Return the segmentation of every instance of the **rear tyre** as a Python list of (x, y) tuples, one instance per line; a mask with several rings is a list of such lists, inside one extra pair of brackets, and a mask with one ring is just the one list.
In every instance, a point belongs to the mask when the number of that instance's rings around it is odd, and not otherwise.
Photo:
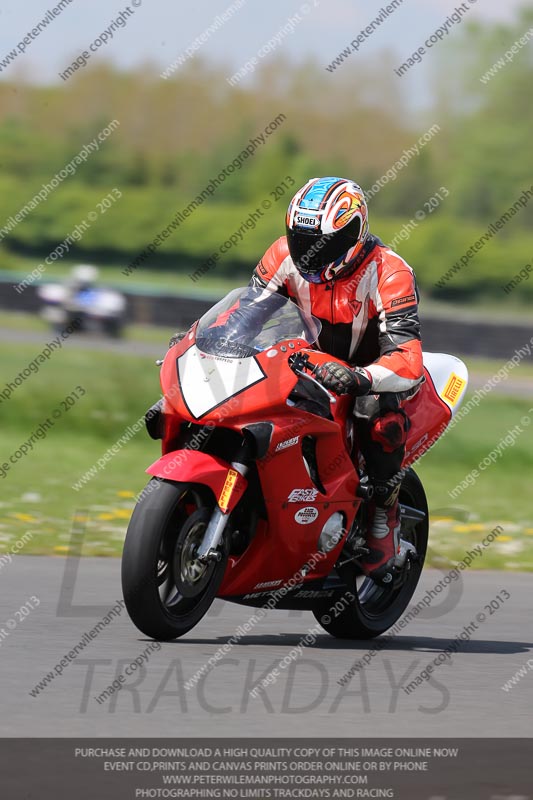
[(214, 599), (224, 575), (228, 556), (228, 549), (223, 541), (220, 561), (203, 565), (195, 559), (195, 552), (201, 541), (215, 505), (210, 490), (201, 485), (177, 483), (154, 478), (147, 486), (133, 513), (128, 529), (122, 556), (122, 590), (127, 611), (134, 624), (144, 634), (155, 639), (170, 640), (182, 636), (194, 627), (206, 613)]
[(380, 635), (394, 625), (408, 605), (415, 591), (422, 571), (427, 548), (429, 524), (429, 519), (426, 496), (422, 483), (414, 471), (410, 468), (404, 476), (401, 486), (399, 498), (401, 504), (425, 513), (423, 520), (413, 522), (402, 516), (401, 538), (413, 544), (417, 552), (416, 560), (407, 559), (403, 568), (399, 571), (390, 587), (381, 587), (369, 578), (347, 570), (341, 573), (349, 590), (339, 590), (334, 597), (313, 610), (314, 616), (326, 631), (336, 638), (349, 639), (370, 639)]

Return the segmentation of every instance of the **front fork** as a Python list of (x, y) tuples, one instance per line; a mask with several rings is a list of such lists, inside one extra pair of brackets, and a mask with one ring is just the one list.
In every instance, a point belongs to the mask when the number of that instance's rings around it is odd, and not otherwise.
[(211, 561), (220, 561), (222, 557), (219, 548), (222, 538), (230, 517), (228, 510), (229, 501), (234, 487), (239, 475), (245, 477), (249, 469), (248, 465), (239, 460), (231, 463), (225, 483), (202, 540), (195, 557), (201, 562), (205, 564)]

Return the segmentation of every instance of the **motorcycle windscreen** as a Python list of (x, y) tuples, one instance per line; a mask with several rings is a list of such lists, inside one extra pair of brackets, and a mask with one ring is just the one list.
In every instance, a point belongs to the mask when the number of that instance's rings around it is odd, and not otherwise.
[(198, 419), (226, 401), (266, 378), (265, 374), (254, 357), (239, 359), (227, 359), (203, 353), (194, 345), (176, 359), (177, 372), (183, 399), (189, 411), (194, 418)]

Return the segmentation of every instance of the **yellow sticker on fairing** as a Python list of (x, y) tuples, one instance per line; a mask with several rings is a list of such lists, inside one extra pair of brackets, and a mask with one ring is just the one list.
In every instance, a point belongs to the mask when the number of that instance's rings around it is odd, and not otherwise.
[(231, 496), (235, 485), (239, 476), (238, 472), (230, 468), (226, 477), (225, 482), (218, 500), (218, 505), (223, 512), (227, 511)]
[(448, 402), (451, 406), (455, 406), (466, 385), (466, 380), (453, 373), (452, 373), (442, 394), (442, 398)]

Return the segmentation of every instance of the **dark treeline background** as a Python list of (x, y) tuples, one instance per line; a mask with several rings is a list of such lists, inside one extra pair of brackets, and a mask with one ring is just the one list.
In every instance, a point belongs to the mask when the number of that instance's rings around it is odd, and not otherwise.
[[(511, 26), (465, 25), (415, 69), (432, 71), (432, 104), (422, 110), (410, 102), (403, 84), (393, 73), (398, 55), (383, 53), (380, 59), (351, 58), (331, 73), (312, 61), (288, 68), (282, 56), (268, 61), (255, 73), (252, 83), (230, 87), (225, 78), (234, 71), (231, 65), (211, 65), (195, 58), (166, 81), (152, 65), (124, 74), (107, 65), (79, 71), (67, 84), (42, 87), (14, 71), (11, 81), (0, 83), (0, 227), (114, 118), (120, 122), (118, 130), (0, 243), (0, 269), (8, 269), (22, 256), (38, 263), (61, 242), (113, 187), (119, 187), (124, 196), (84, 234), (73, 256), (118, 268), (132, 260), (175, 214), (186, 205), (279, 113), (287, 115), (284, 124), (163, 245), (138, 273), (136, 279), (149, 281), (150, 269), (176, 269), (189, 273), (218, 248), (287, 174), (299, 184), (314, 175), (352, 175), (367, 190), (435, 123), (442, 129), (370, 202), (372, 229), (389, 243), (443, 185), (451, 195), (396, 248), (415, 266), (422, 290), (440, 299), (487, 299), (518, 303), (533, 294), (533, 280), (523, 282), (520, 290), (506, 295), (501, 287), (532, 260), (533, 199), (443, 290), (433, 285), (533, 182), (532, 122), (533, 44), (529, 43), (485, 85), (479, 78), (533, 25), (533, 11), (524, 10)], [(284, 211), (291, 194), (287, 192), (215, 269), (219, 278), (248, 272), (269, 242), (283, 232)]]

